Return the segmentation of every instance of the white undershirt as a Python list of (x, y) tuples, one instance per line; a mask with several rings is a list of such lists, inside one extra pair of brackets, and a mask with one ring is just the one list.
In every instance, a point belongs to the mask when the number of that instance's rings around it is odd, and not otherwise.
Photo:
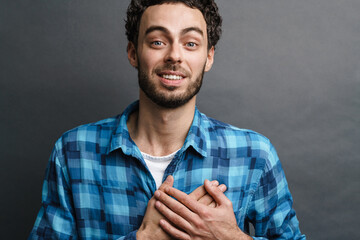
[(164, 175), (164, 173), (167, 167), (170, 163), (174, 157), (178, 150), (166, 156), (152, 156), (148, 154), (141, 152), (142, 155), (154, 179), (156, 184), (156, 185), (157, 190), (162, 183), (162, 179)]

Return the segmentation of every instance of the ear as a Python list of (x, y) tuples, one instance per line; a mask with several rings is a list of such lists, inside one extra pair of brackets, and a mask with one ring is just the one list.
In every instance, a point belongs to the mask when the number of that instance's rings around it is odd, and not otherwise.
[(131, 42), (129, 42), (127, 48), (128, 59), (131, 65), (136, 68), (138, 67), (138, 61), (136, 51), (135, 45)]
[(213, 64), (214, 60), (214, 54), (215, 52), (214, 47), (213, 45), (209, 51), (208, 49), (208, 53), (206, 63), (204, 71), (205, 69), (205, 73), (206, 72), (210, 70)]

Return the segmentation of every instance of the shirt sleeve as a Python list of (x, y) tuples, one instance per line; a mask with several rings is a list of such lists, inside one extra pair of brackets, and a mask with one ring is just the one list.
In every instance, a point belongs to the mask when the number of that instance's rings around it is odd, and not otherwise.
[[(64, 162), (64, 159), (55, 147), (51, 155), (46, 171), (42, 192), (42, 203), (33, 228), (28, 239), (30, 240), (41, 239), (71, 239), (73, 240), (81, 238), (76, 225), (75, 210), (71, 196), (72, 196), (68, 171)], [(136, 239), (136, 230), (127, 235), (119, 238), (119, 239), (124, 240)]]
[(42, 204), (33, 228), (31, 233), (29, 239), (77, 239), (76, 225), (75, 225), (73, 204), (70, 198), (71, 194), (69, 190), (69, 176), (66, 169), (62, 163), (56, 148), (55, 147), (50, 157), (45, 176), (42, 192)]
[(277, 239), (305, 240), (306, 239), (305, 235), (302, 235), (299, 228), (299, 223), (294, 210), (292, 207), (293, 201), (282, 167), (274, 147), (270, 146), (269, 156), (266, 162), (264, 170), (259, 182), (258, 187), (253, 196), (248, 211), (249, 220), (253, 225), (255, 229), (255, 233), (254, 240)]

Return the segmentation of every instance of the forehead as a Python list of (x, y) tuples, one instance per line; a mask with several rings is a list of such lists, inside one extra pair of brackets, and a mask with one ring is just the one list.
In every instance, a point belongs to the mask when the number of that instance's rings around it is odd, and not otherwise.
[(139, 35), (142, 35), (149, 27), (154, 26), (161, 26), (166, 28), (172, 33), (180, 32), (182, 30), (186, 28), (192, 27), (196, 27), (202, 29), (205, 34), (206, 32), (206, 23), (201, 11), (195, 8), (191, 8), (186, 5), (182, 3), (165, 3), (167, 4), (155, 5), (151, 6), (146, 9), (143, 14), (141, 18), (139, 31)]

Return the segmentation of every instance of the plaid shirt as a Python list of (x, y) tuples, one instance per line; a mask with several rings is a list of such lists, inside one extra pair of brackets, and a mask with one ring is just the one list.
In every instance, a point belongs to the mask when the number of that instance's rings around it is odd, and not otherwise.
[[(48, 164), (42, 191), (42, 205), (29, 239), (136, 239), (136, 232), (141, 224), (148, 202), (156, 190), (155, 182), (144, 161), (139, 149), (131, 139), (126, 124), (129, 114), (138, 108), (138, 101), (128, 107), (122, 115), (79, 127), (65, 133), (56, 143)], [(227, 186), (226, 196), (232, 201), (234, 213), (239, 227), (247, 233), (250, 222), (254, 225), (256, 239), (305, 239), (305, 235), (301, 235), (295, 213), (292, 207), (292, 197), (289, 191), (283, 170), (273, 147), (267, 138), (252, 131), (239, 129), (207, 117), (196, 109), (193, 121), (183, 147), (177, 153), (165, 172), (164, 179), (169, 175), (173, 175), (175, 188), (188, 193), (202, 185), (205, 179), (215, 179)]]

